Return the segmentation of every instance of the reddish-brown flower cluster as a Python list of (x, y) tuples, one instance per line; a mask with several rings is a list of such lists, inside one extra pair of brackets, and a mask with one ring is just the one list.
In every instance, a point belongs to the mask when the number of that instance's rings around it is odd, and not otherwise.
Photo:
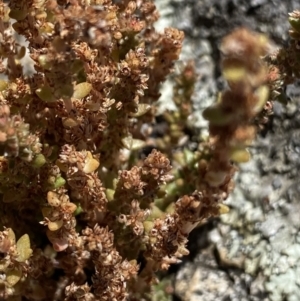
[[(159, 18), (153, 1), (87, 1), (75, 0), (67, 1), (45, 0), (21, 1), (0, 2), (0, 34), (1, 72), (5, 76), (0, 82), (0, 123), (1, 177), (0, 226), (13, 228), (18, 237), (26, 237), (29, 252), (29, 237), (34, 249), (32, 257), (24, 263), (15, 265), (8, 260), (13, 249), (3, 250), (5, 268), (0, 269), (5, 298), (16, 296), (37, 300), (78, 300), (83, 299), (123, 300), (129, 293), (127, 285), (136, 276), (138, 267), (137, 263), (129, 263), (126, 259), (136, 260), (143, 249), (144, 223), (150, 215), (152, 206), (162, 184), (169, 180), (170, 162), (160, 153), (155, 151), (146, 159), (141, 167), (135, 152), (145, 145), (146, 135), (142, 136), (139, 130), (141, 125), (154, 120), (155, 109), (153, 105), (158, 98), (160, 84), (170, 72), (181, 51), (183, 32), (170, 28), (160, 35), (154, 30), (153, 23)], [(136, 244), (131, 256), (128, 247), (122, 249), (128, 237)], [(25, 57), (34, 68), (33, 74), (27, 74), (27, 66), (20, 60)], [(15, 32), (26, 38), (27, 43), (21, 46), (15, 39)], [(58, 271), (62, 271), (61, 279), (57, 283), (51, 276)], [(126, 147), (132, 154), (133, 162), (126, 156)], [(10, 278), (11, 273), (15, 274), (15, 284)]]

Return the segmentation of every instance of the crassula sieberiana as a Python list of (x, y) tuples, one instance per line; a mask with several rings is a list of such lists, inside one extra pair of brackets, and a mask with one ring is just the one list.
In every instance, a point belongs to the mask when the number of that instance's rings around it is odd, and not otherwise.
[[(174, 102), (179, 111), (164, 113), (165, 129), (162, 135), (155, 135), (156, 117), (156, 103), (160, 96), (160, 85), (173, 70), (174, 63), (179, 57), (184, 37), (183, 31), (167, 27), (163, 33), (156, 32), (153, 25), (159, 16), (153, 1), (68, 0), (13, 0), (6, 3), (0, 1), (0, 51), (1, 55), (0, 106), (0, 295), (1, 300), (108, 300), (147, 300), (151, 285), (157, 281), (157, 272), (166, 269), (189, 252), (186, 247), (189, 233), (200, 223), (211, 217), (227, 212), (228, 208), (222, 203), (233, 189), (233, 176), (236, 170), (235, 163), (241, 163), (251, 159), (247, 149), (270, 110), (269, 95), (276, 96), (279, 88), (268, 72), (276, 67), (266, 66), (262, 59), (268, 52), (268, 40), (263, 36), (240, 28), (224, 39), (221, 46), (223, 55), (222, 68), (229, 87), (219, 95), (217, 103), (203, 112), (209, 123), (210, 137), (198, 141), (198, 148), (193, 152), (187, 148), (183, 138), (188, 117), (192, 110), (192, 95), (197, 76), (192, 62), (187, 62), (174, 77)], [(19, 44), (16, 33), (26, 38), (27, 44)], [(28, 73), (24, 60), (33, 66), (34, 72)], [(275, 55), (269, 61), (275, 62)]]

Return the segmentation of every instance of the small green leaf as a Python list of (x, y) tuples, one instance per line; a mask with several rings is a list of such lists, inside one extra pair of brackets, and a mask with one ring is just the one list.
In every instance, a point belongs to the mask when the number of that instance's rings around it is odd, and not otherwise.
[(24, 234), (17, 242), (16, 246), (17, 248), (18, 253), (18, 257), (15, 259), (19, 262), (25, 262), (31, 256), (33, 251), (32, 250), (30, 247), (30, 240), (28, 234)]
[(85, 164), (83, 170), (86, 173), (91, 173), (93, 172), (99, 167), (100, 163), (99, 161), (94, 158), (93, 157), (91, 153), (92, 152), (87, 152), (87, 157), (85, 161)]
[(70, 128), (74, 127), (78, 125), (78, 123), (75, 119), (68, 117), (64, 118), (63, 117), (62, 122), (64, 127), (66, 128)]
[(66, 180), (62, 177), (58, 177), (58, 179), (57, 177), (54, 184), (54, 188), (56, 189), (61, 187), (65, 185), (66, 184)]
[(18, 21), (25, 19), (28, 14), (28, 11), (24, 9), (20, 10), (18, 9), (14, 9), (9, 12), (9, 17)]
[(80, 204), (81, 203), (77, 203), (76, 205), (77, 207), (73, 214), (75, 216), (76, 216), (83, 212), (83, 210)]
[(216, 125), (220, 126), (228, 124), (232, 119), (232, 116), (223, 112), (220, 107), (216, 106), (212, 106), (210, 107), (209, 107), (203, 111), (203, 117), (214, 125)]
[(17, 56), (15, 57), (19, 60), (23, 58), (25, 56), (26, 52), (26, 49), (23, 45), (19, 50)]
[(219, 213), (220, 215), (225, 214), (227, 214), (230, 210), (230, 209), (227, 205), (223, 204), (219, 204), (218, 208), (219, 206)]
[(38, 61), (41, 67), (47, 70), (51, 68), (51, 65), (48, 59), (47, 55), (41, 55), (38, 57)]
[(226, 80), (232, 82), (236, 82), (240, 80), (246, 76), (247, 72), (247, 70), (243, 67), (226, 67), (223, 71), (223, 75)]
[(190, 164), (194, 159), (194, 152), (193, 152), (186, 148), (185, 147), (183, 151), (184, 159), (186, 164)]
[(15, 234), (13, 230), (10, 228), (7, 229), (8, 233), (8, 237), (12, 245), (15, 244), (16, 240)]
[(4, 259), (0, 260), (0, 272), (5, 271), (8, 267), (10, 263), (8, 260)]
[(130, 116), (135, 117), (139, 117), (147, 113), (151, 108), (152, 107), (148, 104), (144, 104), (142, 103), (137, 105), (137, 109), (135, 113), (131, 113)]
[(253, 112), (257, 113), (261, 111), (263, 108), (268, 99), (269, 95), (269, 90), (268, 86), (264, 85), (262, 86), (260, 86), (256, 91), (256, 95), (258, 96), (258, 100), (254, 108), (253, 107)]
[(106, 195), (107, 199), (109, 202), (114, 200), (114, 198), (115, 190), (111, 189), (106, 189)]
[(145, 232), (145, 233), (149, 234), (147, 233), (150, 233), (154, 226), (154, 222), (152, 221), (144, 221), (143, 224)]
[(51, 231), (56, 231), (62, 227), (63, 225), (63, 220), (58, 220), (53, 222), (49, 221), (48, 224), (48, 229)]
[(138, 139), (132, 139), (132, 143), (131, 150), (138, 150), (146, 146), (146, 142), (142, 140)]
[(43, 154), (38, 154), (34, 159), (32, 162), (32, 166), (35, 168), (39, 168), (43, 166), (46, 162), (46, 160)]
[(288, 20), (290, 24), (295, 31), (300, 32), (300, 20), (299, 18), (289, 17)]
[(56, 207), (60, 206), (61, 202), (60, 198), (59, 200), (59, 195), (56, 193), (52, 191), (48, 191), (47, 196), (47, 200), (49, 205), (53, 207)]
[(89, 94), (92, 89), (92, 85), (90, 83), (84, 82), (83, 83), (77, 84), (74, 89), (73, 96), (73, 98), (80, 99), (84, 98), (85, 97)]
[(235, 162), (238, 163), (245, 163), (249, 161), (251, 157), (251, 156), (248, 150), (246, 149), (233, 149), (231, 152), (230, 159)]
[(126, 137), (125, 137), (121, 140), (123, 145), (126, 149), (130, 150), (132, 146), (133, 139), (131, 135), (130, 135)]
[(22, 271), (18, 269), (13, 269), (6, 272), (6, 281), (10, 287), (12, 287), (21, 279), (22, 275)]
[(4, 80), (0, 80), (0, 92), (4, 91), (6, 89), (8, 85), (7, 81)]
[(133, 139), (131, 135), (125, 137), (121, 140), (124, 147), (129, 150), (138, 150), (146, 146), (146, 145), (145, 141), (138, 139)]
[(71, 84), (67, 84), (65, 85), (64, 85), (57, 90), (57, 95), (60, 95), (60, 97), (64, 98), (65, 105), (66, 105), (66, 101), (70, 101), (69, 99), (71, 98), (74, 93), (74, 90), (72, 85)]
[(35, 92), (40, 99), (46, 102), (55, 102), (56, 100), (50, 88), (45, 86), (36, 90)]

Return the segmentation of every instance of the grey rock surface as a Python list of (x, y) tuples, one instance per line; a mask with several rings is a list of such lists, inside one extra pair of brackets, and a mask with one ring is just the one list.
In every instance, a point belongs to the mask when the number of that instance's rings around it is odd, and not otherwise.
[[(183, 301), (288, 301), (300, 301), (300, 295), (300, 131), (300, 85), (297, 83), (286, 88), (290, 99), (288, 106), (274, 103), (274, 114), (266, 128), (251, 148), (252, 159), (249, 163), (241, 165), (236, 180), (236, 187), (234, 193), (226, 202), (231, 209), (229, 213), (214, 221), (212, 227), (195, 231), (190, 246), (193, 255), (184, 260), (175, 276), (174, 287), (176, 297)], [(205, 131), (206, 123), (201, 117), (202, 110), (214, 101), (218, 90), (224, 87), (218, 64), (220, 57), (218, 48), (221, 38), (238, 26), (245, 26), (257, 31), (265, 33), (278, 45), (286, 45), (288, 41), (288, 13), (299, 7), (299, 2), (291, 0), (198, 0), (157, 0), (163, 19), (159, 26), (173, 26), (185, 31), (186, 37), (181, 60), (194, 59), (199, 77), (194, 97), (194, 112), (191, 118), (196, 122), (196, 126)], [(163, 94), (162, 103), (168, 103), (172, 95)]]

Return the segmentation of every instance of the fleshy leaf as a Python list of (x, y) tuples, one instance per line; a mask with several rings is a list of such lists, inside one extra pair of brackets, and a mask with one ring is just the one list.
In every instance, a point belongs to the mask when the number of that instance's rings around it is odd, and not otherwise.
[(230, 210), (228, 206), (224, 204), (219, 204), (219, 213), (222, 214), (227, 214)]
[(228, 114), (223, 113), (222, 109), (220, 107), (216, 106), (211, 106), (204, 110), (203, 115), (203, 117), (214, 125), (225, 125), (229, 123), (232, 119), (232, 116)]
[(20, 60), (21, 59), (25, 56), (26, 52), (26, 49), (23, 45), (19, 50), (16, 58)]
[(9, 286), (12, 287), (21, 279), (22, 275), (22, 271), (18, 269), (13, 269), (6, 272), (6, 280)]
[(236, 82), (240, 80), (246, 76), (246, 72), (247, 72), (245, 68), (243, 67), (228, 67), (223, 70), (223, 73), (224, 77), (227, 81), (231, 81)]
[(46, 162), (46, 160), (43, 154), (38, 154), (34, 159), (32, 163), (32, 166), (35, 168), (39, 168), (43, 166)]
[(106, 189), (106, 196), (108, 200), (109, 201), (115, 200), (114, 199), (115, 190), (111, 189)]
[(148, 104), (144, 104), (142, 103), (137, 105), (137, 111), (135, 113), (131, 113), (130, 116), (135, 117), (139, 117), (147, 113), (151, 108), (152, 107)]
[(54, 207), (58, 207), (61, 203), (61, 200), (60, 200), (58, 195), (54, 192), (53, 191), (49, 191), (47, 194), (47, 200), (49, 204), (50, 205)]
[(145, 141), (138, 139), (133, 139), (131, 135), (129, 135), (121, 140), (124, 147), (129, 150), (137, 150), (142, 148), (146, 146), (146, 145)]
[(249, 151), (245, 149), (235, 149), (231, 151), (231, 154), (230, 159), (235, 162), (238, 163), (245, 163), (249, 161), (251, 157)]
[(81, 99), (88, 95), (90, 92), (92, 88), (92, 85), (90, 83), (84, 82), (75, 86), (73, 96), (73, 98), (80, 99)]
[(269, 90), (268, 86), (264, 85), (260, 87), (259, 87), (256, 92), (257, 96), (258, 96), (258, 100), (253, 110), (256, 113), (260, 112), (264, 106), (268, 99), (269, 94)]
[(138, 139), (132, 139), (132, 143), (131, 150), (138, 150), (146, 146), (146, 142), (142, 140)]
[(8, 85), (7, 81), (3, 80), (0, 80), (0, 92), (6, 89)]
[(126, 137), (125, 137), (121, 140), (123, 145), (126, 149), (130, 150), (132, 146), (133, 139), (131, 135), (130, 135)]
[(94, 171), (99, 167), (100, 163), (98, 160), (94, 159), (91, 153), (89, 151), (87, 154), (87, 158), (85, 162), (85, 167), (84, 165), (83, 171), (86, 173), (90, 173)]
[(8, 260), (4, 259), (0, 260), (0, 272), (5, 271), (9, 265), (10, 262)]
[(9, 16), (9, 17), (18, 21), (20, 21), (24, 19), (25, 19), (28, 14), (28, 11), (24, 9), (20, 10), (21, 9), (14, 9), (10, 11)]
[(57, 178), (56, 179), (54, 184), (54, 188), (56, 189), (65, 185), (66, 181), (64, 178), (60, 177), (59, 177)]
[(24, 234), (17, 242), (16, 246), (17, 248), (18, 253), (18, 257), (15, 259), (19, 262), (25, 262), (32, 254), (32, 250), (30, 247), (30, 240), (28, 234)]
[(64, 127), (66, 128), (70, 128), (74, 127), (78, 125), (78, 123), (75, 119), (67, 117), (68, 118), (63, 118), (62, 122)]
[(53, 222), (49, 221), (48, 224), (48, 229), (51, 231), (55, 231), (59, 229), (63, 226), (63, 220), (58, 220)]
[(52, 93), (52, 89), (51, 91), (50, 87), (45, 86), (36, 90), (35, 92), (40, 99), (46, 102), (55, 102), (56, 100), (56, 99)]
[(288, 19), (289, 22), (292, 27), (295, 31), (300, 32), (300, 19), (298, 18), (297, 18), (290, 16)]
[(8, 237), (11, 243), (11, 244), (15, 244), (16, 240), (15, 234), (13, 230), (10, 228), (7, 229), (8, 233)]

